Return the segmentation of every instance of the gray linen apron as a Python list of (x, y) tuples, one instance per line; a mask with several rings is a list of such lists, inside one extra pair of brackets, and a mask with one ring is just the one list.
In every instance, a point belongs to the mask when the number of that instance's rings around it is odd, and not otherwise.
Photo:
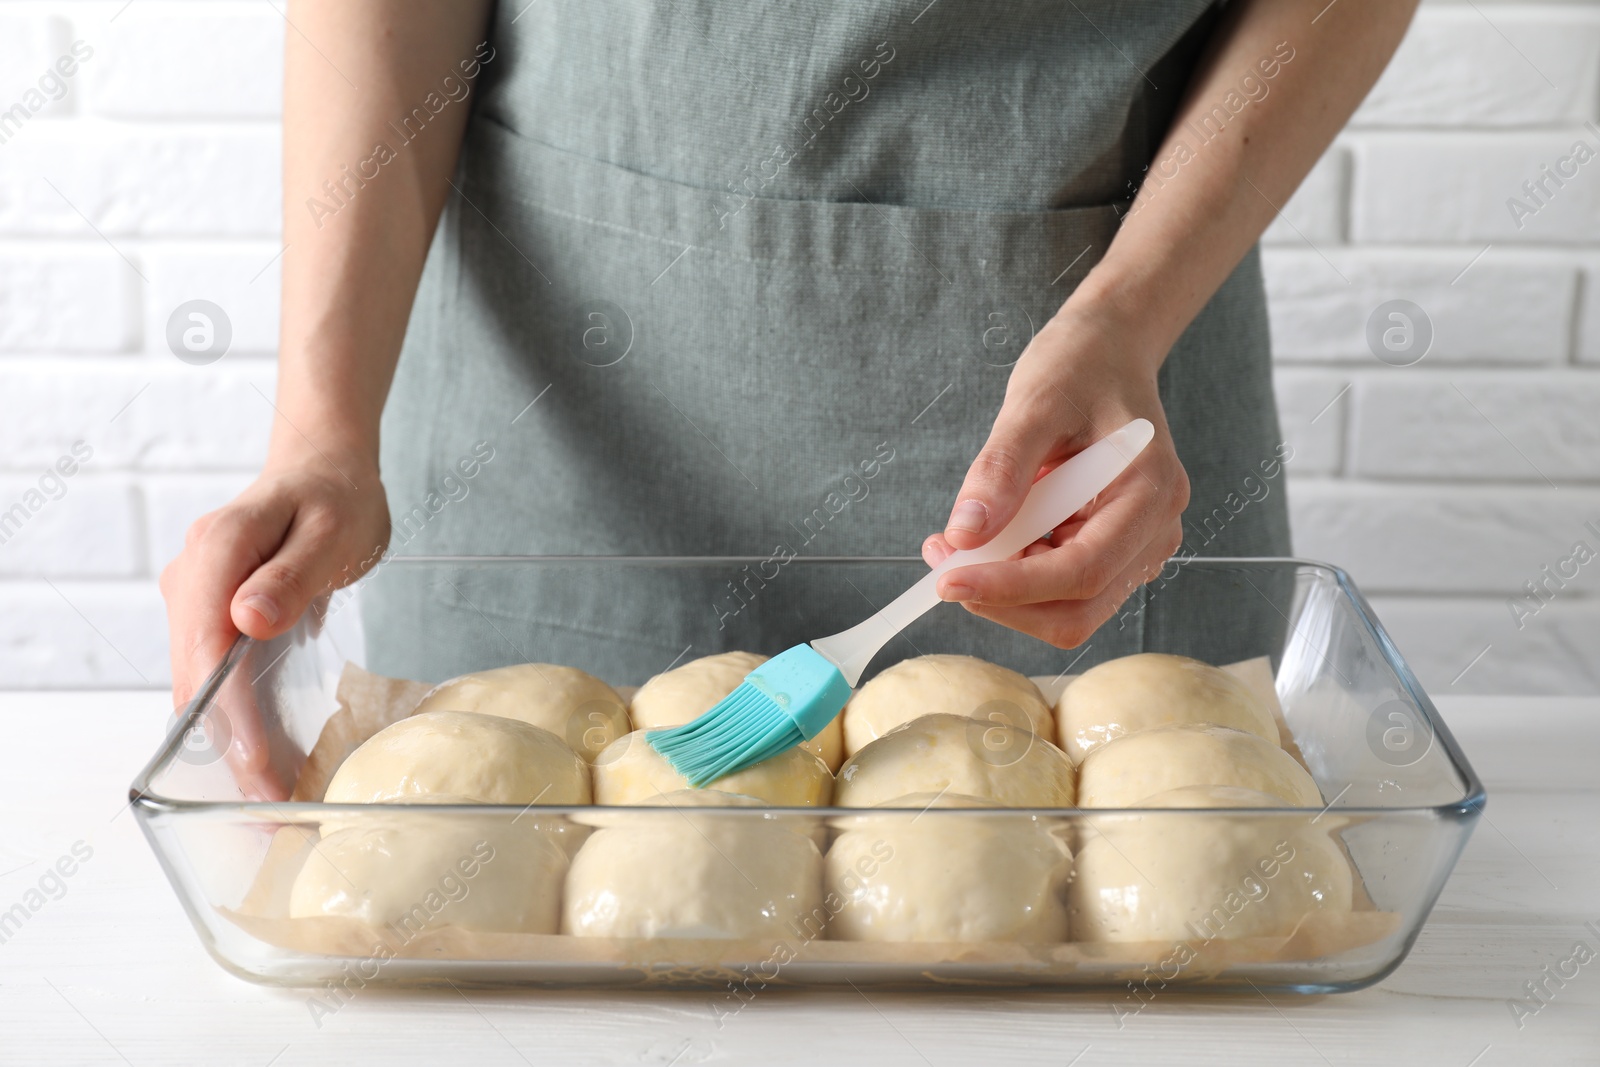
[[(498, 8), (456, 183), (432, 246), (384, 419), (382, 463), (400, 554), (912, 556), (943, 521), (1000, 405), (1011, 362), (1102, 254), (1161, 139), (1217, 12), (1206, 0), (980, 3), (975, 0), (753, 3), (724, 0), (511, 0)], [(867, 574), (842, 594), (793, 565), (749, 602), (709, 597), (703, 571), (524, 570), (383, 566), (362, 593), (370, 666), (384, 673), (430, 679), (527, 658), (582, 665), (617, 683), (637, 682), (681, 657), (740, 647), (772, 652), (861, 618), (911, 577)], [(1289, 549), (1281, 474), (1267, 496), (1235, 514), (1215, 509), (1278, 450), (1262, 281), (1252, 250), (1175, 346), (1161, 376), (1162, 399), (1192, 486), (1187, 545), (1204, 555), (1286, 555)], [(1226, 660), (1265, 651), (1282, 622), (1254, 590), (1201, 612), (1169, 594), (1101, 630), (1084, 665), (1148, 646)], [(1030, 672), (1059, 670), (1063, 653), (950, 607), (931, 612), (898, 655), (967, 650)]]

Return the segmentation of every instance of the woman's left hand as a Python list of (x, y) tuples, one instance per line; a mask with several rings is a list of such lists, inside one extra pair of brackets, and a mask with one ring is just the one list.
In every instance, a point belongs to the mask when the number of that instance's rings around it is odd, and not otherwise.
[(1151, 420), (1156, 437), (1112, 485), (1075, 516), (1010, 560), (958, 568), (940, 577), (938, 594), (981, 616), (1067, 649), (1078, 646), (1109, 619), (1138, 586), (1152, 579), (1183, 542), (1180, 517), (1189, 499), (1189, 480), (1175, 452), (1157, 390), (1157, 372), (1165, 351), (1153, 352), (1112, 311), (1086, 308), (1070, 299), (1030, 343), (1013, 369), (1002, 406), (986, 443), (969, 469), (944, 532), (927, 538), (921, 553), (931, 567), (957, 549), (979, 548), (1011, 520), (1036, 478), (1136, 417)]

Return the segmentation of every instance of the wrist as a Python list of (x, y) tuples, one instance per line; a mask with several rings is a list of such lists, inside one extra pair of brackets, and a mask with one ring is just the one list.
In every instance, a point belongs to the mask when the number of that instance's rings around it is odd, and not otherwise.
[(359, 474), (376, 475), (379, 469), (378, 435), (375, 428), (368, 434), (350, 426), (315, 418), (305, 413), (292, 413), (281, 406), (275, 416), (264, 469), (271, 471), (331, 465), (347, 477), (354, 478)]
[(1076, 347), (1112, 354), (1118, 363), (1153, 381), (1175, 339), (1167, 336), (1155, 313), (1160, 301), (1140, 295), (1140, 286), (1122, 284), (1097, 266), (1069, 296), (1046, 327), (1090, 342)]
[(300, 468), (331, 463), (353, 477), (356, 471), (377, 472), (379, 465), (379, 428), (385, 390), (363, 379), (358, 358), (350, 354), (315, 355), (304, 345), (281, 352), (267, 462), (269, 468)]

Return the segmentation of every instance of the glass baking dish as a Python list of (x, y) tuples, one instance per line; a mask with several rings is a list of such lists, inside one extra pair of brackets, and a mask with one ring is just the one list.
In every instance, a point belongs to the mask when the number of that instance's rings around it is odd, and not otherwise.
[(938, 652), (972, 653), (1035, 677), (1045, 689), (1106, 659), (1140, 650), (1180, 653), (1221, 665), (1262, 657), (1288, 733), (1328, 805), (1324, 808), (1155, 809), (843, 808), (697, 807), (692, 820), (701, 829), (772, 823), (810, 836), (822, 852), (846, 831), (927, 832), (966, 838), (1045, 834), (1077, 857), (1096, 839), (1145, 832), (1181, 839), (1221, 830), (1263, 841), (1316, 836), (1342, 850), (1355, 872), (1351, 910), (1307, 919), (1286, 936), (1232, 938), (1225, 925), (1240, 908), (1261, 907), (1265, 874), (1241, 868), (1242, 892), (1219, 901), (1192, 936), (1131, 943), (1070, 940), (1057, 943), (844, 941), (809, 921), (760, 942), (678, 938), (619, 940), (536, 934), (484, 938), (418, 937), (388, 928), (378, 937), (321, 936), (314, 920), (287, 918), (285, 881), (327, 824), (412, 815), (456, 825), (506, 826), (528, 815), (578, 841), (597, 825), (648, 830), (687, 816), (662, 807), (336, 805), (249, 795), (226, 749), (247, 729), (281, 781), (293, 784), (339, 703), (335, 693), (346, 664), (430, 684), (469, 671), (529, 660), (578, 666), (619, 687), (633, 686), (676, 662), (735, 648), (770, 653), (848, 627), (925, 573), (915, 558), (390, 557), (353, 592), (341, 592), (276, 641), (237, 641), (131, 787), (131, 805), (206, 948), (229, 971), (265, 983), (323, 986), (330, 1012), (353, 990), (373, 983), (706, 987), (728, 1013), (768, 986), (1045, 987), (1108, 989), (1132, 1012), (1159, 992), (1178, 988), (1315, 993), (1355, 990), (1386, 977), (1407, 954), (1486, 803), (1483, 787), (1425, 693), (1347, 575), (1328, 564), (1289, 559), (1176, 559), (1080, 648), (1064, 651), (947, 605), (936, 608), (880, 653), (867, 676), (903, 658)]

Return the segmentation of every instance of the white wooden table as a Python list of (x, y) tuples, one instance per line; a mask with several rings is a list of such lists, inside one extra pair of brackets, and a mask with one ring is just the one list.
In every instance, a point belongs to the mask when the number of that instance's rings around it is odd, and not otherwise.
[(318, 1027), (300, 993), (259, 987), (228, 975), (205, 954), (125, 806), (126, 785), (154, 748), (168, 715), (164, 694), (106, 693), (0, 694), (0, 912), (11, 908), (77, 840), (94, 852), (0, 949), (0, 1063), (173, 1065), (422, 1064), (936, 1064), (1249, 1064), (1600, 1064), (1600, 954), (1519, 1025), (1509, 1005), (1583, 941), (1600, 953), (1600, 699), (1473, 698), (1441, 701), (1446, 718), (1490, 790), (1488, 811), (1410, 957), (1391, 978), (1366, 992), (1299, 999), (1160, 997), (1120, 1027), (1106, 995), (765, 992), (719, 1030), (705, 994), (530, 992), (427, 994), (367, 990)]

